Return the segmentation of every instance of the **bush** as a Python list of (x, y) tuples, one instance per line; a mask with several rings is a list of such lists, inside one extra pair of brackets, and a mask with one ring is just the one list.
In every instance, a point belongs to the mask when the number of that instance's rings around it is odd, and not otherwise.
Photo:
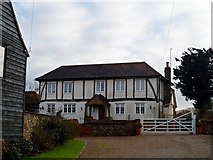
[(31, 139), (33, 143), (37, 148), (40, 151), (45, 151), (51, 149), (56, 146), (61, 144), (65, 142), (66, 140), (74, 138), (76, 131), (77, 125), (71, 121), (64, 120), (60, 117), (52, 117), (48, 119), (44, 121), (43, 120), (43, 124), (37, 126), (33, 129)]
[(45, 132), (40, 126), (36, 126), (36, 128), (35, 126), (32, 132), (31, 138), (30, 138), (34, 146), (39, 152), (48, 150), (54, 147), (53, 146), (51, 143), (51, 141), (49, 137), (48, 133)]
[(71, 133), (72, 131), (71, 135), (71, 139), (72, 138), (80, 136), (81, 130), (81, 125), (77, 122), (79, 121), (73, 120), (65, 120), (65, 124), (68, 126), (72, 126)]
[(36, 154), (37, 152), (34, 148), (32, 142), (28, 140), (18, 139), (20, 140), (15, 140), (10, 142), (8, 146), (7, 145), (6, 153), (3, 154), (3, 159), (6, 160), (12, 160), (10, 159), (18, 160), (24, 158), (22, 157), (26, 157), (31, 156)]

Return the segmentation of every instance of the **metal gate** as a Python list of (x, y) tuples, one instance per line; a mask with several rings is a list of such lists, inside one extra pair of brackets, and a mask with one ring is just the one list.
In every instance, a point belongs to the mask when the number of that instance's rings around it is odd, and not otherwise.
[(141, 124), (142, 122), (142, 133), (181, 133), (196, 134), (196, 114), (195, 116), (193, 112), (189, 112), (173, 119), (161, 118), (152, 118), (142, 119)]

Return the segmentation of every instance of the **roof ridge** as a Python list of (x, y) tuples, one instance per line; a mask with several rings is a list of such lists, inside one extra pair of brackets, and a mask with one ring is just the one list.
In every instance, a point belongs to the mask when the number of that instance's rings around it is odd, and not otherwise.
[(110, 63), (112, 62), (106, 63), (101, 63), (93, 64), (95, 63), (91, 64), (93, 63), (89, 64), (83, 64), (69, 65), (62, 65), (59, 67), (68, 67), (83, 66), (91, 66), (106, 65), (114, 65), (129, 64), (137, 64), (144, 63), (148, 64), (144, 61), (140, 61), (142, 62), (121, 62), (115, 63), (117, 62), (112, 63), (114, 62)]

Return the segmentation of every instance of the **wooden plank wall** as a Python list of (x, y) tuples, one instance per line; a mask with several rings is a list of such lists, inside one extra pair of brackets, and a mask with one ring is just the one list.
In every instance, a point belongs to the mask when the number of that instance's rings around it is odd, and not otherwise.
[(13, 8), (11, 3), (7, 1), (1, 1), (0, 4), (0, 35), (1, 39), (0, 45), (5, 48), (4, 72), (2, 80), (2, 138), (8, 142), (13, 139), (22, 137), (23, 129), (24, 104), (25, 79), (26, 75), (26, 68), (27, 52), (21, 36), (15, 16)]

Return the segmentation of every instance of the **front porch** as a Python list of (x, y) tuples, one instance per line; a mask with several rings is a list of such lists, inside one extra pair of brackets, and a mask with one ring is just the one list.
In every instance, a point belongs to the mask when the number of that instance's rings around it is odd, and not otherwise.
[(103, 95), (99, 94), (100, 95), (94, 95), (85, 105), (85, 113), (84, 122), (93, 121), (98, 121), (110, 119), (110, 106), (111, 106), (110, 104), (107, 100)]

